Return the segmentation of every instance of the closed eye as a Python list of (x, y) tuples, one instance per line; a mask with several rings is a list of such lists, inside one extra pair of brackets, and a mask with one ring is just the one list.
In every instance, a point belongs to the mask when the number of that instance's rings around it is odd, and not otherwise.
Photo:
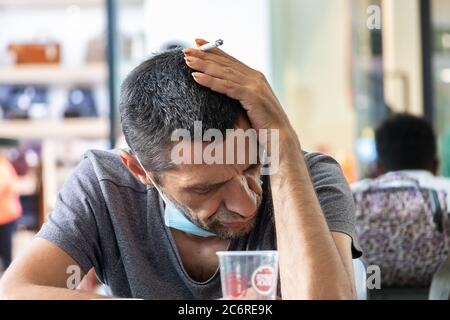
[(209, 189), (194, 189), (193, 191), (198, 194), (205, 195), (206, 195), (213, 191), (210, 187)]
[(208, 186), (202, 187), (195, 187), (191, 190), (198, 194), (202, 195), (206, 195), (212, 192), (217, 190), (227, 182), (222, 182), (224, 183), (220, 183)]
[(262, 165), (258, 163), (256, 164), (252, 164), (244, 171), (247, 172), (251, 172), (255, 170), (260, 168), (261, 166)]

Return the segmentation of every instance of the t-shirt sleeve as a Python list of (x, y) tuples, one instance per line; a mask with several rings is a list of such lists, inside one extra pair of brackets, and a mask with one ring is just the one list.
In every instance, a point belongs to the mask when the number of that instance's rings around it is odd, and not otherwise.
[(94, 172), (91, 162), (85, 157), (77, 167), (71, 177), (67, 179), (63, 187), (59, 193), (53, 210), (50, 214), (47, 221), (42, 227), (37, 236), (53, 243), (62, 249), (76, 261), (85, 273), (93, 267), (100, 270), (101, 254), (99, 236), (95, 214), (99, 210), (103, 210), (101, 199), (102, 195), (99, 184)]
[(322, 210), (324, 214), (330, 230), (336, 232), (341, 232), (349, 235), (352, 239), (352, 255), (354, 259), (358, 258), (363, 254), (359, 245), (355, 224), (356, 223), (355, 212), (355, 206), (352, 193), (339, 164), (331, 157), (323, 154), (315, 153), (313, 154), (306, 154), (306, 158), (309, 165), (310, 173)]

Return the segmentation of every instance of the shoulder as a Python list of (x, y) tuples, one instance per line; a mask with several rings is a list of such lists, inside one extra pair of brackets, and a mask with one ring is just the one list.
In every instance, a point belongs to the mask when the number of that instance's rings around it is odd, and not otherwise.
[(430, 184), (436, 186), (438, 189), (439, 187), (443, 189), (450, 190), (450, 179), (446, 177), (442, 177), (438, 176), (434, 177), (434, 175), (430, 180)]
[(341, 167), (337, 161), (329, 155), (317, 152), (308, 152), (304, 151), (304, 156), (310, 172), (311, 177), (314, 183), (324, 180), (333, 180), (341, 182), (347, 183), (343, 173)]
[(76, 174), (84, 178), (97, 180), (99, 183), (107, 181), (117, 185), (118, 186), (128, 187), (140, 191), (145, 192), (146, 188), (142, 183), (138, 181), (123, 163), (120, 158), (120, 149), (114, 149), (112, 150), (89, 150), (84, 154), (84, 158), (81, 162), (76, 171)]
[(328, 200), (333, 201), (340, 199), (346, 202), (352, 201), (352, 194), (349, 185), (339, 164), (333, 157), (322, 153), (312, 152), (313, 153), (304, 152), (304, 156), (307, 162), (309, 169), (311, 180), (321, 202)]

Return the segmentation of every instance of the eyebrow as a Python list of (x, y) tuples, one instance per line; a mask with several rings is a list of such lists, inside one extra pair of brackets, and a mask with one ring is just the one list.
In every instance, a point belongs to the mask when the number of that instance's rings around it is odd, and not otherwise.
[(212, 189), (217, 188), (227, 183), (230, 179), (228, 180), (216, 183), (201, 183), (195, 184), (188, 186), (185, 187), (185, 189)]
[[(188, 186), (185, 187), (185, 189), (212, 189), (217, 188), (225, 184), (232, 179), (228, 179), (228, 180), (216, 183), (207, 183), (209, 182), (195, 184)], [(261, 165), (258, 163), (256, 164), (251, 164), (246, 168), (243, 170), (245, 171), (256, 165), (257, 166)]]

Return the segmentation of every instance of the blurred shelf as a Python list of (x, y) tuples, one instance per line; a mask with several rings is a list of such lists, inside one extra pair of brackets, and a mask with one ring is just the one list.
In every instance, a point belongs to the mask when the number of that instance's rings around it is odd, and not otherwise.
[(93, 63), (78, 67), (65, 67), (58, 65), (45, 65), (33, 64), (8, 67), (0, 67), (0, 84), (46, 85), (73, 85), (77, 84), (84, 85), (98, 85), (107, 83), (107, 68), (106, 64), (100, 63)]
[(0, 0), (0, 6), (15, 6), (13, 7), (21, 6), (34, 7), (43, 6), (67, 6), (72, 5), (87, 6), (85, 5), (93, 6), (97, 6), (105, 4), (107, 0)]
[(77, 138), (82, 139), (107, 139), (109, 134), (109, 124), (108, 120), (99, 118), (79, 118), (77, 119), (67, 119), (59, 121), (33, 120), (10, 120), (0, 121), (0, 137), (16, 139), (41, 140), (60, 140)]
[(16, 187), (19, 194), (23, 196), (26, 195), (32, 195), (37, 193), (37, 189), (38, 183), (36, 174), (27, 174), (27, 175), (19, 177)]
[[(22, 6), (31, 7), (51, 7), (76, 5), (81, 6), (101, 6), (106, 5), (106, 0), (0, 0), (0, 6), (5, 6), (18, 7)], [(146, 0), (124, 0), (120, 1), (120, 5), (126, 5), (124, 6), (135, 5), (143, 5)]]

